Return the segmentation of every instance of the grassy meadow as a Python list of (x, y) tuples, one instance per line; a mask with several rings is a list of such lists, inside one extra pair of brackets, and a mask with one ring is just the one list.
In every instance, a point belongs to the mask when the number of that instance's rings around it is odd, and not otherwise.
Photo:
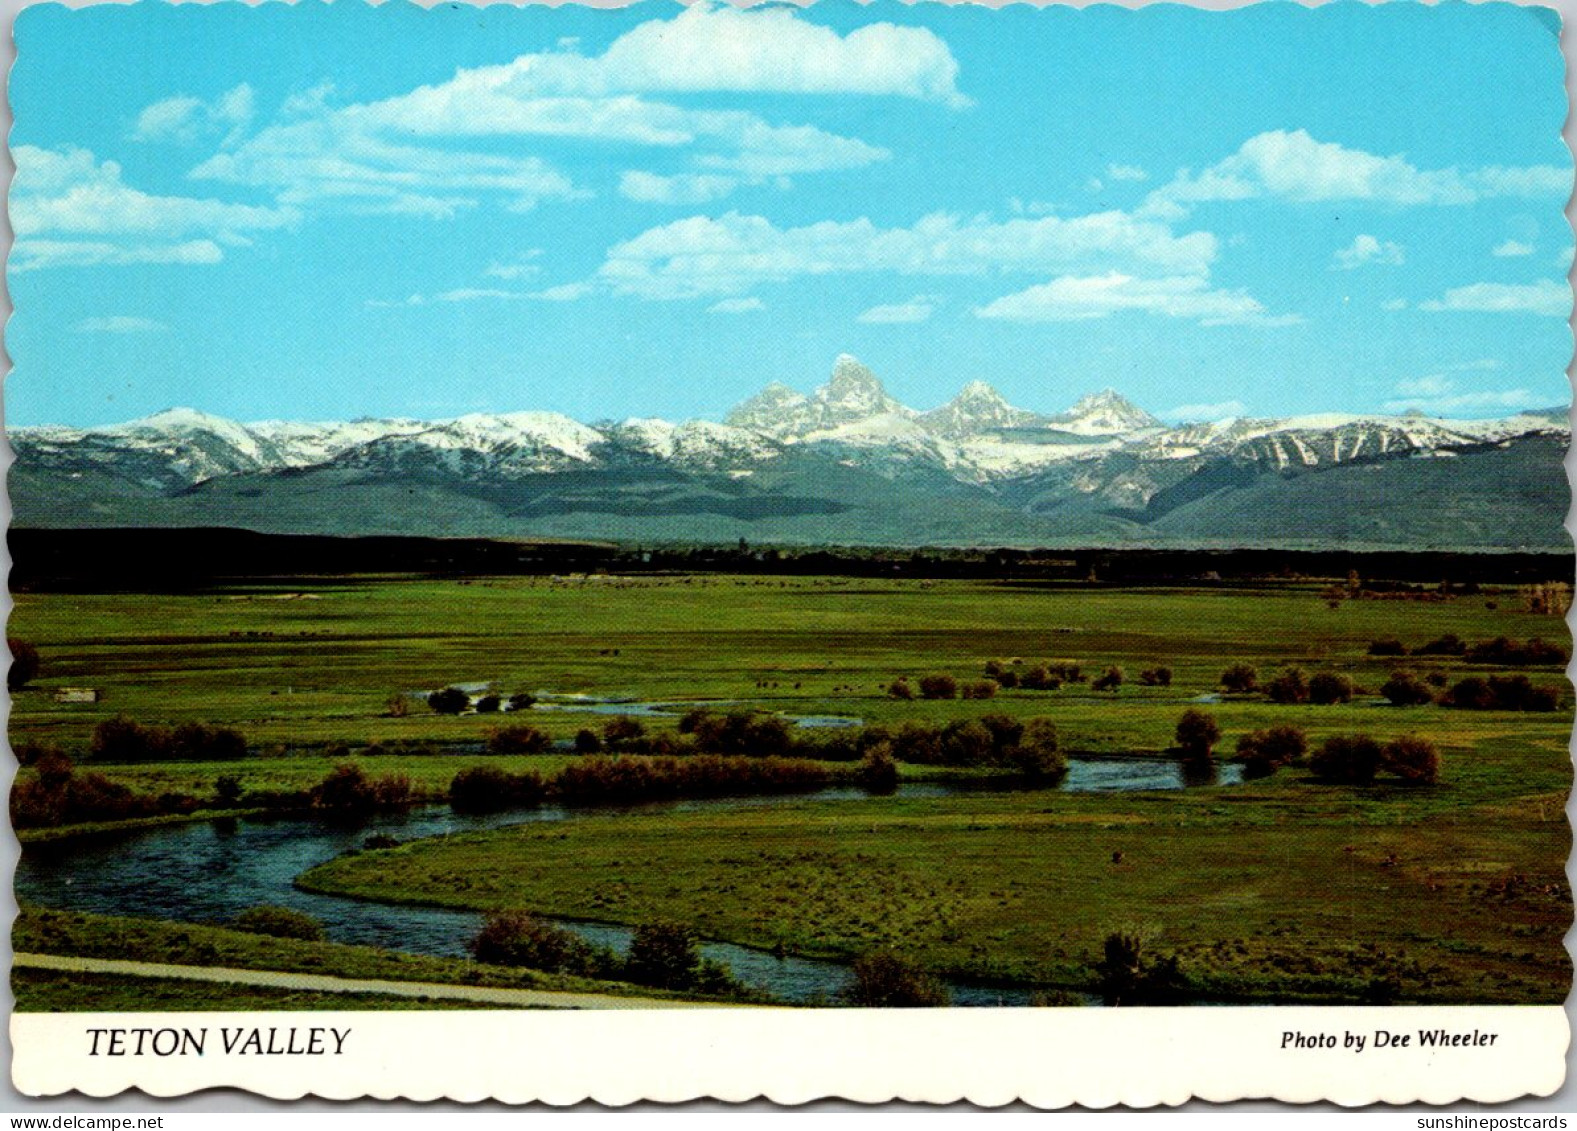
[[(1377, 690), (1398, 667), (1448, 680), (1511, 672), (1453, 656), (1372, 657), (1370, 641), (1394, 637), (1412, 648), (1450, 632), (1471, 643), (1501, 636), (1570, 644), (1562, 619), (1530, 612), (1515, 587), (1438, 600), (1326, 599), (1329, 582), (1268, 582), (1260, 586), (1120, 589), (1079, 584), (703, 576), (631, 578), (337, 579), (176, 595), (19, 593), (7, 633), (38, 647), (41, 674), (14, 697), (11, 740), (59, 745), (82, 763), (142, 792), (211, 793), (218, 775), (236, 775), (248, 789), (305, 789), (352, 750), (368, 774), (404, 773), (420, 796), (441, 797), (457, 769), (482, 763), (552, 774), (575, 754), (485, 756), (488, 730), (523, 721), (564, 739), (607, 716), (537, 709), (521, 714), (440, 716), (407, 694), (456, 684), (669, 703), (724, 702), (798, 715), (843, 715), (882, 725), (1003, 715), (1053, 718), (1067, 753), (1158, 755), (1171, 745), (1178, 716), (1191, 705), (1212, 713), (1224, 734), (1218, 757), (1245, 731), (1288, 723), (1306, 729), (1312, 747), (1334, 734), (1422, 735), (1442, 752), (1438, 785), (1329, 786), (1293, 766), (1264, 781), (1167, 793), (982, 792), (665, 814), (614, 814), (444, 838), (346, 857), (308, 873), (303, 886), (371, 899), (532, 911), (631, 924), (662, 916), (693, 924), (704, 936), (817, 955), (848, 956), (890, 948), (935, 971), (1049, 986), (1090, 986), (1106, 935), (1130, 930), (1152, 955), (1175, 957), (1201, 996), (1225, 1000), (1561, 1002), (1571, 983), (1562, 939), (1573, 918), (1567, 881), (1570, 693), (1560, 670), (1526, 669), (1536, 684), (1562, 688), (1562, 709), (1551, 714), (1386, 706)], [(244, 761), (105, 765), (85, 761), (94, 726), (118, 714), (161, 726), (197, 721), (241, 729), (250, 747)], [(990, 700), (896, 700), (885, 691), (894, 678), (940, 672), (978, 681), (987, 661), (1077, 660), (1091, 679), (1115, 664), (1127, 678), (1111, 693), (1078, 682), (1054, 691), (1003, 690)], [(1256, 694), (1200, 703), (1234, 663), (1253, 664), (1263, 683), (1286, 665), (1345, 673), (1361, 690), (1348, 705), (1279, 705)], [(55, 702), (58, 687), (95, 687), (99, 703)], [(1170, 667), (1170, 687), (1139, 687), (1141, 669)]]

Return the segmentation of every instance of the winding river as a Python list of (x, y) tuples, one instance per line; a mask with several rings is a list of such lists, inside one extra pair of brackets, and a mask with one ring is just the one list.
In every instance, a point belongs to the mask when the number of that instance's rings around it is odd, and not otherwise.
[[(403, 841), (531, 822), (576, 820), (612, 810), (551, 807), (480, 816), (455, 814), (446, 806), (426, 806), (352, 827), (301, 819), (228, 819), (163, 826), (115, 836), (26, 844), (14, 878), (17, 899), (59, 909), (217, 924), (227, 923), (249, 907), (267, 903), (293, 908), (318, 917), (331, 941), (460, 958), (483, 922), (477, 912), (383, 904), (300, 891), (293, 882), (302, 872), (360, 846), (368, 834), (383, 833)], [(833, 999), (849, 980), (847, 963), (774, 954), (728, 943), (707, 942), (701, 953), (730, 967), (736, 978), (798, 1004)], [(1060, 789), (1071, 792), (1179, 790), (1187, 785), (1181, 765), (1165, 760), (1074, 759)], [(660, 803), (638, 807), (643, 812), (772, 806), (810, 801), (833, 803), (867, 797), (860, 789), (838, 788), (787, 797), (730, 798)], [(1027, 1005), (1029, 990), (956, 982), (949, 984), (955, 1006)], [(561, 919), (556, 921), (593, 942), (623, 951), (632, 936), (628, 927)], [(901, 785), (897, 797), (945, 796), (965, 789), (934, 782)], [(1213, 784), (1232, 785), (1241, 779), (1238, 766), (1222, 765)]]

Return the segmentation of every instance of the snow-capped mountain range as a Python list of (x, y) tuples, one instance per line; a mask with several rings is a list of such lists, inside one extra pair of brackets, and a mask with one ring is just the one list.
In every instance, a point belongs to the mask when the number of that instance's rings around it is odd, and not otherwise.
[[(32, 504), (84, 509), (76, 518), (45, 515), (50, 525), (138, 521), (128, 498), (207, 498), (206, 522), (231, 484), (254, 499), (285, 483), (333, 485), (336, 499), (357, 487), (421, 483), (521, 516), (570, 513), (620, 515), (634, 522), (657, 482), (711, 499), (704, 511), (749, 523), (751, 517), (860, 509), (859, 496), (913, 488), (934, 499), (964, 492), (1035, 525), (1053, 525), (1060, 514), (1101, 512), (1137, 521), (1180, 490), (1192, 501), (1225, 473), (1236, 490), (1261, 475), (1299, 475), (1410, 458), (1452, 458), (1538, 439), (1563, 444), (1568, 430), (1564, 412), (1526, 413), (1491, 421), (1341, 414), (1167, 425), (1111, 389), (1083, 397), (1062, 413), (1043, 414), (1013, 406), (987, 383), (972, 380), (946, 405), (919, 412), (895, 400), (869, 369), (847, 354), (836, 360), (829, 382), (807, 395), (776, 382), (734, 408), (723, 422), (642, 419), (586, 424), (552, 412), (473, 414), (449, 420), (369, 419), (344, 423), (236, 422), (190, 409), (173, 409), (127, 424), (85, 429), (53, 426), (14, 429), (19, 522), (38, 512)], [(945, 518), (931, 516), (932, 541), (946, 541)], [(27, 498), (34, 484), (56, 488), (53, 500)], [(832, 502), (822, 499), (824, 485), (836, 481), (841, 495)], [(760, 506), (738, 502), (746, 487)]]

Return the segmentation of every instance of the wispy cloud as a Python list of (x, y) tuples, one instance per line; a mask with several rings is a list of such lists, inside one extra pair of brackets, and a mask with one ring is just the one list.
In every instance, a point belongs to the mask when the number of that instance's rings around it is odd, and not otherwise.
[(1296, 202), (1364, 201), (1390, 205), (1464, 205), (1489, 197), (1561, 197), (1571, 192), (1572, 172), (1555, 166), (1421, 170), (1401, 156), (1383, 156), (1315, 139), (1304, 130), (1263, 132), (1249, 139), (1232, 155), (1197, 173), (1186, 170), (1148, 196), (1143, 210), (1149, 214), (1180, 217), (1199, 203), (1276, 197)]
[(84, 319), (74, 324), (72, 329), (78, 333), (99, 334), (135, 334), (164, 332), (170, 329), (165, 323), (144, 317), (136, 316), (115, 315)]
[(725, 299), (714, 304), (708, 308), (708, 313), (721, 314), (739, 314), (757, 312), (765, 309), (765, 305), (757, 296)]
[(741, 293), (767, 282), (781, 282), (800, 277), (863, 272), (890, 272), (902, 275), (982, 275), (1005, 272), (1036, 272), (1096, 263), (1113, 263), (1177, 272), (1205, 272), (1218, 251), (1216, 237), (1203, 231), (1177, 236), (1168, 225), (1135, 219), (1121, 212), (1105, 212), (1069, 219), (1053, 217), (998, 220), (933, 214), (906, 228), (881, 228), (867, 219), (821, 222), (797, 228), (780, 228), (764, 217), (731, 212), (719, 217), (695, 216), (650, 229), (609, 249), (596, 277), (614, 292), (658, 300)]
[(714, 174), (679, 174), (667, 176), (638, 171), (628, 171), (621, 175), (619, 192), (630, 200), (671, 205), (704, 203), (727, 196), (739, 185), (739, 178)]
[(179, 94), (152, 104), (141, 110), (131, 134), (133, 140), (190, 144), (214, 134), (223, 134), (225, 144), (234, 143), (253, 119), (255, 112), (255, 92), (249, 84), (241, 83), (210, 102)]
[[(1419, 411), (1432, 415), (1449, 415), (1454, 413), (1525, 409), (1534, 406), (1534, 398), (1527, 389), (1520, 388), (1508, 390), (1461, 389), (1458, 381), (1443, 372), (1399, 380), (1394, 387), (1395, 398), (1384, 403), (1383, 410), (1389, 412)], [(1453, 371), (1461, 372), (1499, 368), (1499, 363), (1490, 358), (1451, 366)]]
[(928, 320), (934, 312), (940, 300), (937, 296), (919, 295), (901, 303), (880, 305), (869, 308), (858, 316), (857, 321), (870, 324), (890, 324), (919, 323)]
[(1296, 315), (1271, 315), (1258, 301), (1243, 291), (1212, 288), (1203, 276), (1186, 276), (1144, 279), (1114, 273), (1098, 276), (1066, 276), (999, 298), (975, 311), (978, 317), (1022, 322), (1077, 321), (1102, 318), (1121, 312), (1136, 312), (1197, 320), (1204, 325), (1239, 325), (1284, 326), (1303, 321)]
[[(468, 139), (580, 139), (645, 150), (683, 151), (690, 169), (665, 174), (630, 168), (618, 181), (624, 196), (652, 203), (693, 204), (719, 198), (744, 183), (866, 166), (889, 158), (887, 150), (807, 124), (773, 124), (751, 110), (685, 107), (663, 100), (662, 95), (786, 93), (903, 97), (959, 108), (969, 102), (956, 88), (957, 64), (946, 44), (930, 30), (877, 22), (842, 35), (782, 9), (742, 10), (700, 2), (670, 19), (647, 20), (613, 42), (602, 55), (583, 55), (574, 42), (498, 65), (462, 68), (451, 79), (373, 102), (334, 106), (332, 87), (293, 100), (273, 123), (197, 165), (193, 177), (270, 189), (284, 202), (443, 218), (493, 199), (520, 210), (544, 201), (582, 199), (597, 188), (579, 184), (540, 154), (465, 146)], [(208, 111), (189, 100), (157, 104), (144, 111), (153, 130), (180, 130)]]
[(1348, 247), (1340, 249), (1334, 254), (1332, 267), (1340, 269), (1349, 270), (1371, 265), (1402, 265), (1405, 261), (1405, 252), (1402, 246), (1393, 242), (1380, 240), (1372, 235), (1360, 233)]
[(1441, 298), (1419, 303), (1419, 309), (1430, 311), (1447, 311), (1527, 314), (1570, 318), (1573, 306), (1572, 290), (1566, 283), (1545, 280), (1530, 284), (1478, 283), (1448, 290)]
[(21, 144), (13, 150), (17, 171), (9, 204), (16, 237), (11, 267), (18, 272), (42, 267), (161, 263), (206, 264), (221, 261), (224, 246), (245, 246), (257, 232), (288, 227), (299, 219), (295, 210), (232, 204), (216, 200), (147, 194), (124, 183), (120, 166), (112, 161), (99, 162), (90, 151), (70, 146), (55, 150)]
[(1532, 255), (1535, 250), (1533, 244), (1513, 239), (1507, 239), (1493, 249), (1492, 255), (1503, 258), (1514, 257), (1523, 257)]

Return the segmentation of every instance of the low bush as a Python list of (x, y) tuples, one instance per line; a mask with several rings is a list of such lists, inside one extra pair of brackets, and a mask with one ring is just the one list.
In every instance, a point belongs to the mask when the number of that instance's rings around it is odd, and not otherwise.
[(1494, 639), (1476, 644), (1467, 651), (1467, 658), (1473, 662), (1506, 666), (1564, 666), (1569, 658), (1567, 651), (1536, 637), (1522, 644), (1502, 636)]
[(1238, 739), (1236, 750), (1238, 759), (1244, 763), (1244, 775), (1249, 778), (1271, 777), (1278, 768), (1300, 762), (1307, 753), (1307, 740), (1303, 729), (1290, 726), (1278, 726), (1249, 732)]
[(562, 769), (551, 783), (551, 790), (563, 800), (576, 805), (678, 798), (761, 794), (815, 790), (829, 785), (833, 779), (826, 767), (810, 760), (709, 755), (695, 755), (687, 758), (591, 755)]
[(1407, 648), (1400, 640), (1393, 638), (1384, 638), (1372, 641), (1368, 649), (1368, 654), (1374, 656), (1403, 656), (1407, 654)]
[(1239, 663), (1229, 667), (1222, 673), (1220, 684), (1226, 692), (1245, 694), (1258, 690), (1258, 672), (1252, 665)]
[(1350, 703), (1354, 696), (1354, 685), (1352, 680), (1344, 674), (1327, 671), (1323, 671), (1315, 674), (1308, 683), (1307, 696), (1309, 702), (1318, 705), (1329, 705)]
[(645, 736), (645, 726), (641, 721), (629, 716), (620, 715), (613, 718), (604, 724), (602, 739), (607, 748), (617, 750), (637, 743)]
[(1168, 667), (1160, 666), (1142, 670), (1139, 677), (1139, 682), (1145, 686), (1153, 686), (1170, 687), (1172, 680), (1172, 670)]
[(1332, 737), (1326, 740), (1309, 759), (1310, 768), (1316, 778), (1326, 782), (1349, 784), (1366, 784), (1372, 782), (1382, 762), (1383, 752), (1379, 743), (1367, 735), (1353, 734)]
[(887, 695), (891, 698), (899, 700), (912, 700), (915, 696), (915, 690), (905, 677), (900, 677), (892, 682), (887, 689)]
[(675, 990), (693, 988), (701, 969), (698, 941), (692, 928), (680, 923), (665, 920), (646, 923), (636, 927), (625, 966), (625, 977), (636, 984)]
[(369, 778), (356, 764), (343, 764), (334, 768), (322, 781), (307, 792), (307, 800), (310, 807), (329, 815), (354, 818), (382, 810), (402, 808), (411, 803), (411, 788), (409, 778), (400, 774), (387, 774), (375, 779)]
[(441, 714), (459, 715), (470, 707), (470, 696), (464, 691), (454, 686), (430, 693), (427, 698), (428, 706), (434, 711)]
[(535, 696), (526, 692), (517, 692), (509, 697), (508, 706), (510, 711), (520, 711), (527, 710), (534, 706), (537, 701)]
[(1467, 644), (1454, 633), (1449, 633), (1423, 644), (1415, 650), (1415, 655), (1438, 655), (1461, 656), (1467, 652)]
[(898, 766), (892, 755), (890, 746), (875, 746), (866, 752), (856, 772), (856, 778), (860, 785), (872, 794), (887, 795), (896, 791), (900, 778)]
[(600, 752), (603, 748), (602, 740), (593, 730), (583, 728), (578, 731), (573, 740), (575, 753), (580, 754), (591, 754)]
[(946, 987), (941, 981), (907, 960), (888, 952), (863, 954), (851, 966), (852, 981), (841, 993), (842, 999), (851, 1006), (870, 1008), (926, 1008), (947, 1006), (950, 1000)]
[(488, 914), (482, 929), (470, 944), (470, 951), (479, 963), (524, 967), (550, 973), (562, 973), (592, 977), (611, 977), (620, 965), (611, 951), (593, 946), (576, 934), (524, 911), (504, 911)]
[(687, 723), (696, 749), (704, 753), (782, 757), (790, 753), (793, 742), (789, 721), (770, 713), (742, 711), (716, 714), (700, 710), (692, 712), (681, 719), (679, 730), (685, 733)]
[(1045, 691), (1056, 690), (1062, 686), (1063, 680), (1044, 665), (1036, 665), (1025, 670), (1019, 678), (1019, 684), (1023, 689), (1030, 690)]
[(40, 668), (40, 658), (36, 647), (29, 643), (18, 639), (7, 639), (7, 645), (11, 655), (11, 662), (7, 674), (8, 690), (14, 693), (22, 689), (38, 675)]
[(1381, 764), (1383, 769), (1409, 782), (1419, 784), (1433, 784), (1438, 781), (1440, 769), (1440, 758), (1436, 747), (1428, 740), (1415, 736), (1404, 736), (1387, 743), (1382, 751)]
[(1104, 1003), (1109, 1006), (1143, 1006), (1174, 1005), (1183, 1001), (1188, 987), (1174, 955), (1154, 956), (1145, 953), (1144, 943), (1137, 932), (1118, 931), (1109, 934), (1103, 943), (1103, 954), (1096, 967)]
[(957, 696), (958, 685), (954, 677), (945, 673), (934, 673), (920, 678), (919, 687), (921, 697), (929, 700), (952, 699)]
[(1204, 761), (1212, 758), (1214, 746), (1221, 738), (1220, 727), (1212, 715), (1196, 708), (1188, 708), (1181, 716), (1175, 728), (1175, 743), (1189, 760)]
[(988, 679), (983, 681), (968, 682), (960, 685), (959, 691), (961, 698), (969, 700), (981, 700), (993, 698), (999, 689), (999, 683), (994, 680)]
[(540, 775), (534, 772), (510, 773), (491, 766), (478, 766), (461, 770), (451, 782), (448, 793), (451, 806), (456, 812), (480, 813), (540, 805), (546, 794), (546, 786)]
[(1097, 691), (1115, 690), (1121, 686), (1125, 679), (1125, 674), (1122, 668), (1114, 665), (1109, 667), (1099, 676), (1091, 682), (1091, 689)]
[(325, 934), (322, 923), (311, 915), (292, 909), (271, 905), (264, 905), (247, 909), (237, 916), (232, 925), (235, 929), (249, 933), (279, 938), (309, 941), (323, 941)]
[(178, 793), (140, 794), (98, 773), (79, 773), (69, 757), (56, 750), (40, 755), (28, 777), (19, 776), (13, 784), (10, 800), (10, 810), (14, 828), (38, 828), (90, 822), (118, 821), (170, 813), (194, 812), (201, 805), (197, 798)]
[(1440, 698), (1444, 706), (1459, 709), (1547, 712), (1557, 710), (1560, 700), (1560, 692), (1554, 688), (1534, 686), (1527, 677), (1519, 674), (1514, 676), (1481, 678), (1469, 677), (1462, 679)]
[(1394, 706), (1414, 706), (1432, 703), (1434, 699), (1434, 694), (1428, 685), (1416, 677), (1413, 673), (1403, 670), (1394, 671), (1380, 690), (1382, 695)]
[(1267, 696), (1274, 702), (1282, 704), (1294, 704), (1307, 702), (1309, 698), (1309, 686), (1303, 671), (1296, 667), (1289, 667), (1273, 679), (1266, 687)]
[(488, 753), (497, 755), (536, 754), (546, 752), (552, 748), (552, 739), (549, 734), (537, 728), (524, 725), (516, 725), (494, 728), (489, 732), (486, 745)]

